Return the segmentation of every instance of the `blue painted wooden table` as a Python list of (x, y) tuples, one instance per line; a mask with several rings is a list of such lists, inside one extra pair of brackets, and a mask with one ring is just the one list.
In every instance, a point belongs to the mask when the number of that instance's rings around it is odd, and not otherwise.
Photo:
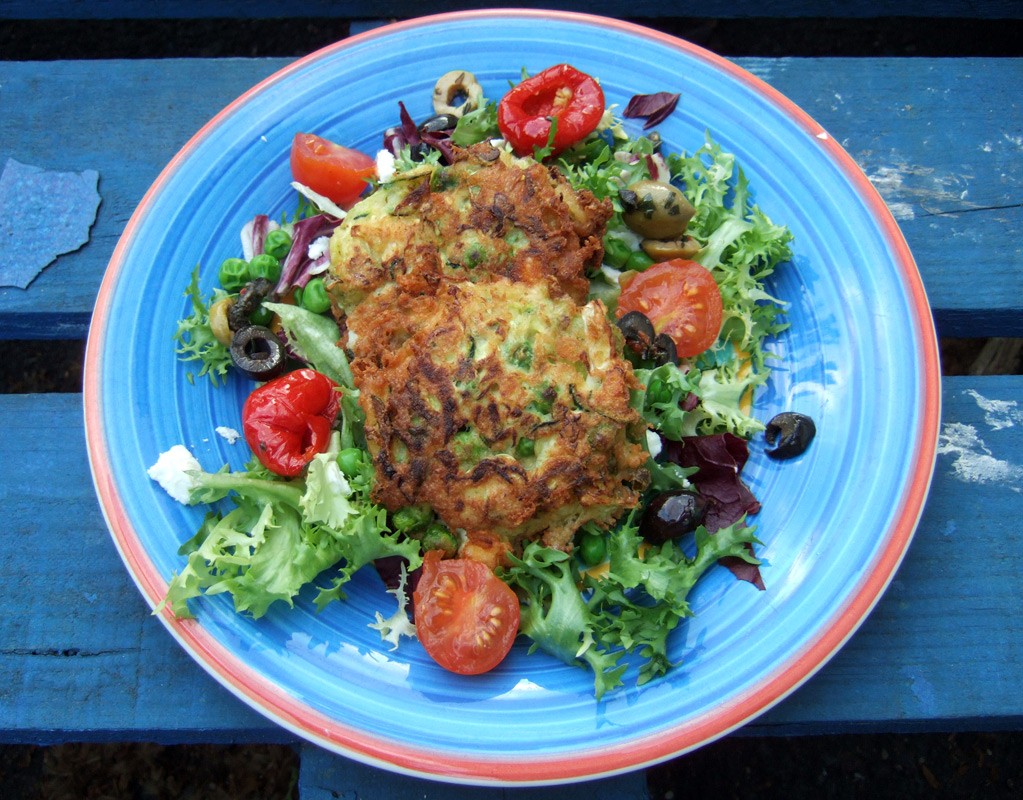
[[(150, 615), (116, 554), (95, 499), (86, 459), (80, 395), (3, 395), (0, 402), (6, 432), (0, 439), (0, 502), (5, 522), (0, 558), (0, 742), (49, 743), (72, 741), (295, 742), (292, 736), (241, 704), (198, 668)], [(796, 693), (736, 735), (776, 735), (867, 731), (992, 730), (1023, 728), (1023, 695), (1017, 685), (1023, 662), (1023, 596), (1018, 590), (1019, 519), (1023, 514), (1023, 375), (944, 377), (942, 435), (934, 483), (915, 541), (892, 585), (864, 626), (828, 665)], [(803, 106), (850, 152), (887, 200), (918, 261), (942, 337), (1023, 336), (1023, 115), (1018, 88), (1023, 75), (1023, 59), (780, 58), (736, 60)], [(102, 203), (87, 246), (59, 258), (25, 289), (0, 288), (0, 336), (4, 339), (82, 339), (105, 264), (133, 208), (166, 161), (210, 116), (250, 86), (289, 62), (286, 58), (161, 60), (24, 63), (0, 61), (0, 165), (9, 158), (52, 170), (97, 170)], [(296, 743), (301, 749), (301, 797), (498, 797), (500, 790), (462, 789), (399, 777)], [(516, 791), (519, 797), (645, 798), (642, 772), (579, 786)], [(10, 17), (30, 4), (9, 3)]]

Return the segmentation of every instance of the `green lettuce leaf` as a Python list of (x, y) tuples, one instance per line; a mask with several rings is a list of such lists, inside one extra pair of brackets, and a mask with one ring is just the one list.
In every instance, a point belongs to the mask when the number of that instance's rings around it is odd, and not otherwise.
[(187, 601), (203, 594), (231, 593), (236, 610), (260, 618), (276, 600), (292, 605), (297, 594), (330, 567), (338, 572), (316, 598), (318, 608), (344, 595), (343, 587), (357, 570), (374, 560), (389, 555), (403, 556), (414, 570), (421, 562), (419, 544), (388, 531), (386, 511), (369, 502), (350, 486), (334, 460), (339, 435), (329, 453), (316, 457), (305, 479), (281, 479), (256, 466), (246, 471), (192, 472), (192, 501), (212, 503), (222, 500), (234, 506), (227, 513), (209, 513), (196, 535), (182, 546), (180, 553), (188, 557), (186, 567), (172, 578), (164, 604), (180, 617), (191, 616)]
[(595, 678), (595, 693), (598, 699), (621, 684), (626, 666), (617, 664), (620, 655), (607, 652), (597, 644), (595, 620), (579, 590), (576, 562), (569, 554), (532, 542), (526, 546), (521, 558), (509, 556), (513, 567), (502, 577), (520, 593), (520, 632), (532, 640), (531, 652), (540, 649), (567, 664), (591, 668)]
[(691, 155), (673, 154), (666, 159), (674, 179), (685, 185), (685, 193), (697, 210), (686, 231), (703, 245), (695, 259), (712, 272), (721, 292), (723, 307), (722, 333), (716, 346), (693, 362), (700, 371), (700, 381), (694, 392), (701, 400), (701, 405), (685, 423), (685, 435), (731, 432), (747, 438), (763, 429), (763, 424), (740, 409), (752, 398), (752, 391), (768, 379), (766, 340), (785, 330), (784, 304), (765, 290), (765, 282), (779, 264), (791, 258), (791, 233), (787, 228), (774, 224), (753, 202), (746, 176), (736, 164), (734, 155), (726, 152), (707, 135), (705, 144)]
[(476, 110), (467, 112), (460, 117), (451, 136), (451, 142), (457, 146), (468, 147), (474, 144), (502, 136), (497, 121), (497, 102), (484, 99)]
[(348, 361), (343, 348), (339, 347), (340, 331), (336, 322), (329, 317), (315, 313), (296, 305), (271, 302), (263, 302), (263, 306), (278, 316), (290, 345), (297, 355), (314, 369), (350, 391), (355, 391), (354, 381)]
[[(185, 291), (191, 303), (192, 313), (179, 321), (173, 337), (177, 343), (176, 352), (182, 362), (197, 361), (201, 364), (198, 377), (207, 376), (214, 386), (220, 386), (225, 382), (227, 374), (233, 364), (228, 347), (217, 340), (210, 327), (209, 310), (212, 305), (226, 297), (228, 293), (216, 287), (209, 298), (203, 298), (199, 287), (198, 266), (193, 270), (190, 282)], [(190, 372), (186, 374), (190, 383), (194, 381), (195, 375)]]
[(633, 393), (631, 403), (651, 428), (669, 439), (678, 440), (687, 434), (690, 427), (690, 413), (683, 410), (681, 406), (691, 393), (699, 394), (701, 371), (694, 369), (684, 371), (670, 362), (652, 369), (638, 368), (634, 371), (643, 388)]
[(521, 603), (520, 632), (532, 640), (531, 650), (540, 649), (568, 664), (591, 669), (594, 675), (597, 699), (622, 684), (627, 665), (619, 661), (626, 652), (639, 659), (637, 683), (643, 684), (674, 666), (668, 657), (668, 637), (681, 621), (693, 614), (686, 599), (694, 585), (721, 557), (734, 556), (756, 564), (746, 545), (756, 543), (753, 529), (738, 523), (710, 534), (702, 526), (695, 531), (696, 554), (690, 558), (676, 541), (653, 547), (645, 545), (631, 517), (609, 534), (609, 573), (599, 579), (587, 574), (583, 580), (584, 592), (580, 594), (578, 564), (572, 556), (534, 542), (527, 545), (521, 558), (511, 557), (512, 567), (501, 576), (519, 592)]

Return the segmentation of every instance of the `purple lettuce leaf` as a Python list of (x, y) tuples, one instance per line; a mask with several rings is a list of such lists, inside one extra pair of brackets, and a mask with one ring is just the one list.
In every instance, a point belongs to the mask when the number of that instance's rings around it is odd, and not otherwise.
[[(705, 436), (685, 437), (680, 441), (664, 440), (663, 457), (683, 467), (697, 467), (698, 471), (688, 479), (708, 503), (703, 525), (712, 533), (760, 511), (760, 504), (741, 478), (741, 472), (748, 458), (748, 446), (744, 439), (729, 433)], [(750, 582), (761, 590), (765, 587), (758, 567), (737, 558), (730, 557), (720, 560), (738, 579)]]
[(645, 119), (644, 130), (648, 129), (662, 122), (670, 115), (677, 105), (680, 95), (666, 92), (658, 92), (651, 94), (637, 94), (632, 97), (623, 112), (623, 116), (627, 118), (640, 118)]
[(310, 244), (322, 236), (329, 236), (340, 223), (335, 217), (325, 214), (318, 214), (298, 221), (294, 224), (292, 234), (292, 246), (282, 265), (282, 273), (275, 289), (276, 296), (282, 297), (294, 286), (305, 285), (323, 258), (311, 259), (308, 254)]

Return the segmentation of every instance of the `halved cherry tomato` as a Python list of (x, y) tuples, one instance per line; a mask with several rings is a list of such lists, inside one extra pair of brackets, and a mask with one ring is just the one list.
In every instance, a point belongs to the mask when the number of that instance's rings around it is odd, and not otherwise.
[(653, 324), (655, 332), (668, 334), (675, 343), (679, 358), (698, 355), (714, 344), (720, 332), (723, 313), (720, 291), (711, 273), (699, 263), (682, 259), (673, 259), (653, 265), (644, 271), (633, 275), (624, 281), (616, 313), (619, 318), (629, 311), (641, 311)]
[(553, 142), (553, 154), (557, 153), (585, 137), (596, 128), (606, 108), (603, 91), (595, 79), (567, 64), (560, 64), (551, 67), (523, 81), (511, 89), (501, 100), (498, 107), (498, 125), (501, 133), (519, 155), (531, 155), (535, 148), (543, 148), (548, 144), (553, 118), (558, 120)]
[(266, 468), (279, 475), (290, 477), (300, 474), (314, 456), (326, 450), (329, 444), (332, 426), (338, 413), (340, 400), (337, 384), (322, 374), (310, 369), (300, 369), (281, 376), (256, 389), (250, 394), (243, 407), (242, 418), (244, 436), (256, 457)]
[(375, 160), (364, 153), (341, 146), (313, 134), (297, 133), (293, 140), (290, 158), (291, 170), (295, 180), (343, 207), (353, 204), (367, 187), (367, 180), (375, 174)]
[(427, 652), (441, 667), (457, 674), (472, 675), (489, 671), (502, 661), (510, 650), (518, 632), (520, 613), (518, 600), (513, 590), (496, 576), (486, 564), (468, 559), (442, 559), (440, 550), (431, 550), (425, 554), (421, 576), (414, 592), (414, 607), (417, 635)]

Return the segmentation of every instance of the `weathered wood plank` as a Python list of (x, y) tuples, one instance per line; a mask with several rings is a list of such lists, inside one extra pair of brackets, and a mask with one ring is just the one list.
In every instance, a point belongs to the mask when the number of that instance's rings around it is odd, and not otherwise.
[[(1021, 59), (737, 59), (742, 64), (800, 104), (849, 150), (891, 206), (920, 265), (941, 333), (948, 336), (1023, 335), (1023, 111), (1017, 89), (1023, 70)], [(288, 59), (173, 60), (26, 63), (0, 62), (0, 164), (9, 157), (48, 169), (99, 171), (102, 202), (89, 244), (48, 267), (27, 289), (0, 288), (0, 338), (76, 338), (84, 336), (101, 275), (128, 217), (160, 169), (202, 124), (240, 93), (287, 63)], [(964, 265), (968, 265), (970, 280), (963, 280)]]
[(476, 800), (500, 800), (511, 796), (518, 800), (598, 800), (645, 800), (649, 797), (644, 773), (640, 771), (605, 779), (549, 788), (516, 788), (513, 793), (503, 789), (453, 785), (388, 773), (339, 757), (310, 744), (301, 747), (301, 761), (299, 781), (299, 796), (304, 800), (332, 800), (349, 797), (367, 800)]
[(181, 60), (165, 63), (117, 62), (0, 63), (0, 165), (10, 158), (46, 169), (67, 171), (98, 170), (102, 201), (89, 243), (79, 251), (59, 257), (26, 290), (0, 287), (0, 308), (4, 311), (3, 338), (84, 338), (102, 273), (127, 222), (145, 192), (166, 163), (205, 122), (251, 86), (288, 62), (284, 58), (259, 62), (237, 59), (196, 61)]
[[(703, 0), (697, 8), (682, 9), (675, 15), (726, 18), (758, 17), (796, 18), (800, 17), (867, 18), (888, 16), (984, 18), (989, 19), (1020, 17), (1020, 5), (1009, 0), (989, 0), (980, 4), (969, 0), (874, 0), (857, 3), (831, 3), (820, 0), (761, 0), (755, 3), (732, 0)], [(296, 16), (295, 5), (277, 0), (223, 0), (213, 3), (196, 0), (45, 0), (8, 0), (0, 6), (0, 19), (82, 19), (275, 18)], [(454, 10), (451, 3), (426, 0), (387, 0), (383, 3), (354, 0), (304, 0), (297, 14), (304, 17), (410, 17)], [(664, 17), (665, 3), (651, 0), (635, 0), (626, 6), (613, 0), (549, 0), (540, 3), (523, 0), (517, 7), (555, 9), (630, 17)], [(467, 3), (458, 8), (487, 7), (487, 3)]]
[[(135, 740), (170, 742), (292, 741), (292, 737), (243, 705), (206, 675), (150, 616), (117, 556), (97, 506), (87, 470), (78, 395), (0, 396), (5, 435), (0, 440), (0, 505), (5, 511), (5, 533), (0, 552), (0, 691), (0, 741), (35, 742)], [(933, 488), (915, 542), (889, 591), (863, 627), (818, 676), (775, 709), (742, 730), (742, 734), (906, 730), (994, 729), (1023, 726), (1023, 699), (1016, 680), (1023, 669), (1023, 598), (1018, 591), (1013, 540), (1023, 507), (1023, 378), (1016, 376), (944, 379), (944, 435)]]

